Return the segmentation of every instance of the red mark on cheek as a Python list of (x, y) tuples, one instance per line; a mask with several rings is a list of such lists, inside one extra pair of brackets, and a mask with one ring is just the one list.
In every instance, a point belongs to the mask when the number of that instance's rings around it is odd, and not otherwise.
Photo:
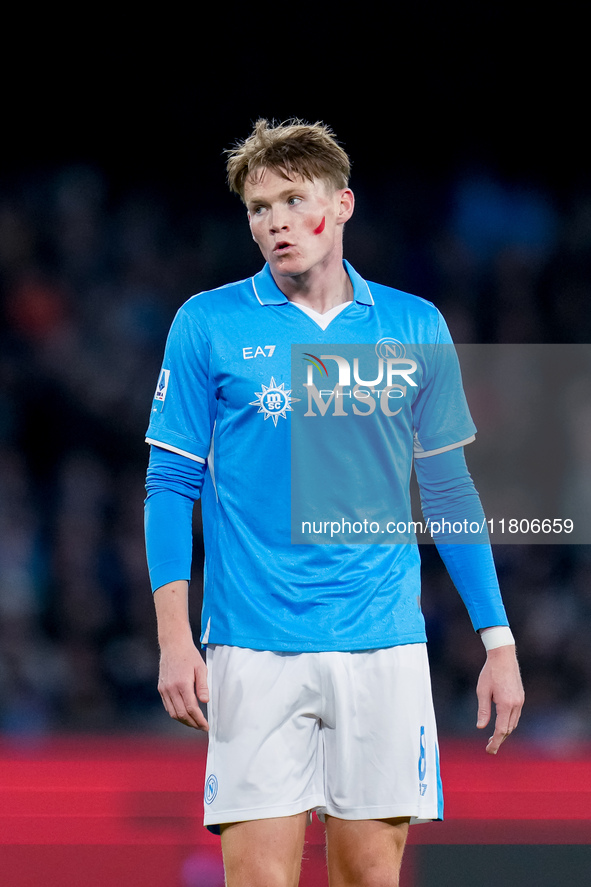
[(321, 234), (324, 230), (326, 220), (324, 216), (322, 220), (316, 229), (315, 228), (313, 232), (316, 236), (317, 235)]

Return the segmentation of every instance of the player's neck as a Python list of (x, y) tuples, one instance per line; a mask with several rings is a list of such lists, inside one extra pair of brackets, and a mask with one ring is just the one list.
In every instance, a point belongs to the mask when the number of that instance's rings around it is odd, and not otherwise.
[(353, 300), (353, 286), (340, 258), (338, 263), (328, 268), (316, 267), (301, 275), (276, 279), (277, 285), (290, 301), (294, 301), (314, 310), (320, 314), (324, 314), (338, 305)]

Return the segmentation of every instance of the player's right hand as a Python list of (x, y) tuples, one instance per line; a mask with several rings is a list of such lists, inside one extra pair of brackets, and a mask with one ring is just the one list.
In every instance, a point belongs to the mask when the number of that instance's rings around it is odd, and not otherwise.
[(171, 647), (161, 647), (160, 667), (158, 687), (164, 706), (170, 717), (190, 727), (208, 732), (209, 726), (199, 704), (210, 701), (207, 680), (207, 668), (199, 651), (191, 640)]

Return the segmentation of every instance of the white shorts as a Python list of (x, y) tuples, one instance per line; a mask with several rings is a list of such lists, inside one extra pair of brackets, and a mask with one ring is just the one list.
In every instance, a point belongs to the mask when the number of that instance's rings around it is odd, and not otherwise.
[(207, 716), (210, 724), (203, 823), (210, 828), (223, 823), (292, 815), (310, 810), (344, 819), (373, 819), (410, 816), (412, 822), (443, 819), (443, 802), (439, 768), (439, 757), (426, 645), (414, 644), (383, 649), (353, 652), (281, 653), (211, 645), (207, 650), (210, 697)]

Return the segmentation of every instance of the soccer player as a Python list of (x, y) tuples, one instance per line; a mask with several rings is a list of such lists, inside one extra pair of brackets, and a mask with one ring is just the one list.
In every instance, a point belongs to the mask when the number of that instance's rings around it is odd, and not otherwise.
[[(410, 517), (409, 477), (414, 462), (425, 519), (481, 524), (483, 511), (465, 464), (463, 446), (475, 438), (449, 333), (437, 308), (422, 299), (364, 280), (343, 258), (343, 229), (355, 210), (347, 155), (327, 126), (293, 121), (277, 126), (260, 119), (249, 137), (228, 152), (228, 183), (245, 204), (252, 235), (266, 263), (254, 277), (194, 296), (179, 309), (170, 331), (146, 437), (151, 449), (147, 479), (146, 540), (161, 651), (159, 691), (170, 717), (209, 734), (204, 824), (220, 832), (228, 887), (294, 887), (298, 882), (306, 826), (312, 810), (326, 822), (328, 873), (331, 887), (397, 885), (409, 823), (443, 818), (437, 740), (420, 603), (419, 552), (413, 541), (371, 543), (354, 535), (365, 523), (360, 505), (334, 545), (328, 537), (292, 544), (291, 505), (301, 492), (338, 470), (337, 497), (362, 503), (365, 485), (389, 505), (397, 527)], [(441, 530), (435, 542), (487, 651), (477, 688), (479, 728), (486, 727), (496, 704), (496, 721), (486, 750), (493, 755), (518, 723), (524, 692), (487, 538), (471, 544)], [(193, 503), (201, 494), (206, 555), (201, 644), (206, 647), (207, 667), (192, 637), (188, 615)], [(359, 343), (375, 345), (376, 379), (365, 383), (354, 352)], [(293, 362), (306, 367), (307, 381), (292, 391)], [(313, 429), (300, 446), (289, 430), (297, 415), (300, 428)], [(326, 419), (344, 430), (332, 442), (321, 430)], [(370, 513), (372, 531), (380, 532), (382, 512)], [(207, 722), (198, 703), (209, 703)]]

